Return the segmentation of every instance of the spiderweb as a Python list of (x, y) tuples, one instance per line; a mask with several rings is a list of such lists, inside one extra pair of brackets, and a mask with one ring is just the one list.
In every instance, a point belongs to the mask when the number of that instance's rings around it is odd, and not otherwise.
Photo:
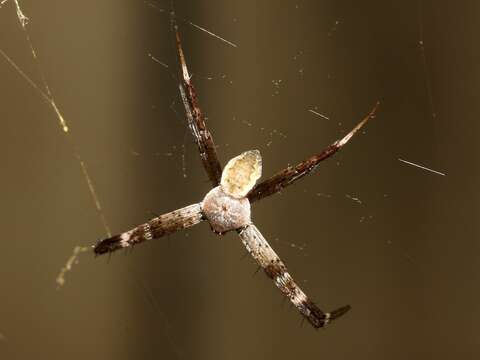
[[(265, 67), (261, 70), (266, 74), (257, 92), (268, 94), (269, 99), (264, 100), (264, 107), (271, 113), (281, 113), (285, 110), (287, 121), (283, 124), (256, 118), (256, 113), (236, 109), (222, 114), (224, 123), (214, 120), (219, 116), (213, 109), (207, 114), (212, 117), (212, 127), (221, 152), (236, 154), (246, 149), (260, 147), (264, 154), (271, 173), (298, 159), (289, 155), (290, 148), (299, 145), (306, 155), (347, 130), (353, 122), (346, 123), (346, 119), (355, 120), (376, 98), (361, 97), (356, 104), (357, 112), (340, 110), (330, 103), (320, 101), (321, 95), (304, 94), (304, 100), (288, 104), (296, 111), (289, 111), (281, 102), (287, 103), (284, 96), (294, 88), (300, 88), (301, 84), (311, 85), (316, 59), (312, 54), (313, 45), (304, 39), (313, 36), (296, 29), (291, 29), (298, 43), (290, 48), (285, 61), (279, 60), (275, 71)], [(28, 49), (29, 59), (34, 66), (34, 71), (26, 71), (22, 64), (27, 61), (13, 56), (0, 45), (0, 54), (4, 61), (2, 67), (11, 69), (38, 95), (51, 110), (51, 118), (56, 121), (62, 135), (68, 144), (70, 158), (80, 169), (85, 186), (83, 191), (88, 191), (92, 203), (91, 207), (104, 231), (99, 236), (111, 236), (110, 224), (105, 214), (102, 199), (103, 193), (98, 191), (95, 177), (90, 173), (88, 164), (83, 155), (85, 149), (78, 146), (78, 140), (85, 134), (77, 135), (75, 124), (63, 111), (63, 107), (49, 86), (49, 80), (42, 69), (42, 48), (35, 45), (35, 34), (29, 26), (35, 19), (28, 13), (21, 0), (0, 0), (0, 13), (9, 12), (16, 17), (21, 40)], [(291, 212), (288, 203), (297, 199), (302, 204), (321, 202), (327, 210), (334, 203), (342, 203), (342, 210), (349, 209), (351, 218), (346, 220), (364, 226), (375, 224), (380, 215), (371, 210), (377, 203), (390, 201), (395, 195), (393, 189), (380, 189), (376, 194), (362, 192), (362, 186), (349, 183), (337, 188), (327, 186), (325, 190), (312, 182), (285, 193), (277, 203), (279, 212)], [(135, 143), (127, 144), (131, 156), (141, 162), (158, 158), (175, 168), (177, 177), (186, 179), (196, 172), (196, 156), (185, 127), (180, 137), (167, 144), (149, 152), (139, 150)], [(186, 14), (181, 20), (183, 25), (187, 27), (186, 46), (195, 47), (194, 42), (203, 36), (211, 40), (211, 46), (206, 52), (215, 51), (225, 58), (244, 51), (254, 53), (258, 48), (242, 41), (242, 36), (231, 37), (215, 30), (215, 24), (190, 21)], [(428, 43), (425, 37), (423, 1), (415, 4), (416, 39), (417, 43), (416, 54), (422, 72), (423, 92), (426, 96), (428, 105), (428, 116), (438, 120), (440, 116), (432, 87), (428, 53)], [(215, 104), (202, 94), (210, 88), (233, 89), (242, 81), (212, 56), (211, 65), (193, 74), (204, 108), (215, 109)], [(267, 215), (260, 215), (260, 221), (264, 221), (268, 232), (273, 234), (271, 241), (282, 253), (294, 249), (298, 263), (305, 257), (313, 258), (313, 251), (305, 251), (312, 244), (310, 239), (298, 238), (293, 230), (286, 229), (287, 234), (276, 233), (274, 225), (269, 225)], [(434, 170), (421, 157), (415, 159), (397, 149), (395, 153), (390, 153), (388, 161), (394, 162), (403, 171), (413, 170), (406, 167), (413, 166), (419, 171), (432, 171), (432, 175), (447, 175), (446, 169)], [(342, 28), (347, 20), (338, 15), (326, 25), (319, 42), (327, 50), (344, 35)], [(140, 54), (165, 71), (167, 77), (173, 78), (176, 70), (174, 52), (169, 58), (156, 49)], [(67, 273), (78, 260), (79, 255), (90, 250), (89, 246), (81, 244), (74, 248), (72, 253), (56, 277), (57, 286), (62, 287), (65, 283)], [(175, 358), (184, 358), (179, 341), (173, 336), (169, 320), (165, 318), (163, 333), (167, 338)], [(168, 24), (169, 4), (147, 0), (144, 5)], [(337, 94), (343, 92), (336, 87), (343, 80), (329, 68), (318, 87), (322, 90), (332, 85)], [(150, 305), (157, 314), (162, 314), (150, 284), (141, 281), (141, 286)], [(342, 172), (345, 163), (352, 164), (343, 154), (326, 167), (325, 172), (337, 171)], [(176, 99), (168, 99), (170, 110), (181, 125), (184, 116), (180, 105)], [(412, 263), (415, 259), (408, 252), (390, 240), (382, 240), (390, 247), (397, 246), (403, 257)], [(303, 11), (307, 12), (305, 1), (292, 4), (292, 16)], [(229, 26), (242, 21), (240, 14), (234, 12), (229, 18)], [(307, 124), (297, 128), (290, 128), (286, 123), (299, 116), (298, 123)], [(238, 141), (235, 137), (226, 137), (229, 131), (246, 133), (245, 137)], [(309, 134), (313, 128), (332, 131), (324, 136)], [(298, 211), (292, 215), (291, 222), (296, 222), (304, 216)], [(298, 280), (313, 282), (315, 276), (305, 275)], [(357, 160), (363, 156), (353, 150), (348, 155)], [(316, 221), (315, 214), (306, 214), (307, 223)], [(307, 149), (301, 144), (303, 137), (313, 145)], [(267, 35), (258, 34), (259, 42), (266, 36), (279, 36), (273, 32)], [(335, 229), (327, 225), (326, 234), (331, 235)], [(268, 10), (259, 8), (255, 10), (267, 16)], [(273, 57), (264, 61), (270, 64), (278, 60)], [(259, 208), (265, 210), (269, 205), (260, 204)], [(220, 46), (232, 49), (228, 54)], [(358, 142), (366, 142), (367, 137), (362, 137)], [(350, 94), (352, 104), (356, 95)], [(8, 338), (0, 334), (0, 340)]]

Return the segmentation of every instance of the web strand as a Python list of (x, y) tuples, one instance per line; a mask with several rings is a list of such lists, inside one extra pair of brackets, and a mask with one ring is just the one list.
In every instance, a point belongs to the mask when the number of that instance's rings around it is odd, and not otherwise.
[(51, 107), (57, 118), (62, 131), (68, 140), (72, 149), (72, 151), (80, 166), (96, 209), (108, 236), (110, 236), (111, 232), (103, 213), (101, 203), (97, 194), (86, 164), (70, 138), (71, 136), (70, 129), (64, 116), (56, 103), (49, 86), (38, 62), (38, 54), (31, 40), (27, 27), (29, 19), (22, 10), (19, 4), (18, 0), (14, 0), (18, 20), (25, 34), (32, 56), (34, 62), (41, 77), (44, 90), (27, 75), (1, 48), (0, 53), (4, 58), (17, 72)]
[[(44, 74), (39, 64), (38, 53), (34, 46), (27, 28), (29, 19), (24, 13), (19, 3), (19, 0), (13, 0), (18, 20), (27, 41), (36, 70), (40, 76), (42, 85), (40, 86), (35, 82), (0, 48), (0, 54), (7, 62), (48, 104), (54, 112), (62, 132), (71, 147), (73, 154), (79, 165), (100, 220), (108, 236), (111, 236), (111, 232), (102, 209), (101, 203), (97, 193), (86, 163), (75, 146), (72, 137), (71, 131), (64, 116), (56, 103)], [(61, 270), (56, 280), (58, 287), (64, 286), (65, 280), (65, 274), (70, 271), (73, 265), (78, 262), (78, 256), (89, 249), (85, 247), (76, 246), (72, 255)], [(0, 7), (5, 4), (7, 0), (0, 1)]]
[(418, 43), (419, 45), (422, 64), (424, 75), (425, 80), (425, 84), (430, 108), (431, 115), (434, 120), (437, 116), (436, 110), (433, 97), (432, 90), (428, 68), (428, 63), (425, 48), (424, 36), (423, 17), (423, 1), (419, 0), (418, 9), (418, 33), (419, 39)]

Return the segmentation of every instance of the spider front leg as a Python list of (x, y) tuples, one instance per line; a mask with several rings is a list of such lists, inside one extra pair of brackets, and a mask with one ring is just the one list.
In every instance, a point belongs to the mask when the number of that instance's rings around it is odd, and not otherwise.
[(314, 171), (321, 161), (325, 160), (330, 157), (342, 148), (369, 119), (374, 117), (379, 105), (378, 101), (375, 106), (365, 118), (358, 124), (345, 136), (343, 138), (336, 141), (321, 152), (301, 162), (293, 167), (289, 167), (281, 171), (270, 178), (258, 184), (249, 192), (247, 196), (251, 203), (253, 202), (274, 194), (280, 191), (287, 186), (291, 184)]
[(189, 128), (197, 145), (204, 168), (213, 186), (217, 186), (220, 182), (222, 170), (216, 151), (216, 147), (214, 143), (213, 138), (206, 125), (205, 119), (199, 106), (195, 89), (191, 81), (191, 77), (188, 71), (181, 43), (178, 27), (173, 17), (172, 22), (175, 31), (177, 47), (181, 69), (181, 78), (179, 86), (180, 93), (185, 109)]
[(264, 270), (267, 276), (271, 278), (280, 290), (309, 322), (313, 327), (318, 328), (323, 327), (330, 322), (344, 314), (351, 309), (349, 305), (341, 307), (331, 312), (324, 312), (317, 307), (306, 295), (296, 283), (294, 282), (285, 265), (274, 251), (255, 225), (250, 224), (237, 232), (247, 250), (256, 261)]

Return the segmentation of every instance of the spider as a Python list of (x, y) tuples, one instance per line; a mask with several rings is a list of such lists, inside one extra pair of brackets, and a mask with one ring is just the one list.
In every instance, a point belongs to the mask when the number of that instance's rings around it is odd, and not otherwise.
[(231, 159), (222, 171), (212, 136), (207, 128), (205, 120), (198, 103), (197, 95), (188, 71), (177, 24), (172, 20), (180, 66), (180, 81), (179, 85), (180, 95), (185, 109), (188, 125), (198, 148), (203, 166), (213, 187), (200, 203), (193, 204), (159, 216), (130, 230), (99, 241), (93, 247), (94, 254), (99, 255), (130, 247), (145, 241), (158, 238), (195, 225), (206, 220), (215, 234), (223, 234), (230, 231), (236, 231), (247, 251), (275, 284), (314, 328), (321, 328), (350, 310), (350, 306), (346, 305), (329, 312), (324, 312), (312, 302), (294, 281), (284, 264), (251, 220), (251, 203), (272, 195), (314, 171), (320, 162), (328, 158), (341, 149), (366, 122), (374, 116), (379, 104), (378, 102), (366, 117), (345, 136), (330, 145), (319, 153), (308, 158), (295, 166), (290, 166), (260, 183), (256, 184), (262, 173), (262, 159), (259, 150), (247, 151)]

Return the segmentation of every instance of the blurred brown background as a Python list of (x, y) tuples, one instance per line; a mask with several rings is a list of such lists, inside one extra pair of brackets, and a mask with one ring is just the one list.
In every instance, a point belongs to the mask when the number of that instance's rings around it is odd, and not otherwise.
[[(223, 162), (245, 150), (259, 148), (264, 158), (264, 177), (317, 152), (350, 129), (379, 99), (382, 103), (378, 117), (337, 156), (321, 165), (316, 174), (253, 207), (254, 221), (288, 265), (294, 277), (325, 311), (349, 302), (353, 310), (324, 331), (313, 331), (287, 303), (263, 273), (253, 276), (256, 267), (234, 234), (216, 238), (206, 224), (136, 248), (132, 253), (96, 258), (87, 253), (67, 276), (65, 286), (57, 291), (55, 279), (75, 245), (88, 245), (106, 235), (72, 147), (85, 159), (112, 232), (121, 232), (153, 216), (200, 200), (210, 187), (186, 127), (175, 81), (176, 61), (167, 14), (169, 1), (20, 1), (30, 21), (28, 29), (40, 59), (36, 67), (11, 0), (0, 7), (0, 46), (34, 82), (41, 84), (40, 68), (71, 129), (71, 141), (65, 137), (51, 108), (4, 59), (0, 58), (1, 175), (0, 308), (0, 359), (8, 359), (356, 359), (478, 359), (480, 355), (480, 261), (478, 181), (479, 175), (478, 119), (480, 2), (423, 1), (393, 1), (175, 1), (184, 43), (189, 66)], [(443, 177), (399, 162), (398, 157), (447, 173)], [(195, 23), (239, 45), (235, 48), (188, 24)], [(149, 54), (170, 67), (165, 67), (150, 58)], [(308, 111), (325, 114), (329, 121)]]

